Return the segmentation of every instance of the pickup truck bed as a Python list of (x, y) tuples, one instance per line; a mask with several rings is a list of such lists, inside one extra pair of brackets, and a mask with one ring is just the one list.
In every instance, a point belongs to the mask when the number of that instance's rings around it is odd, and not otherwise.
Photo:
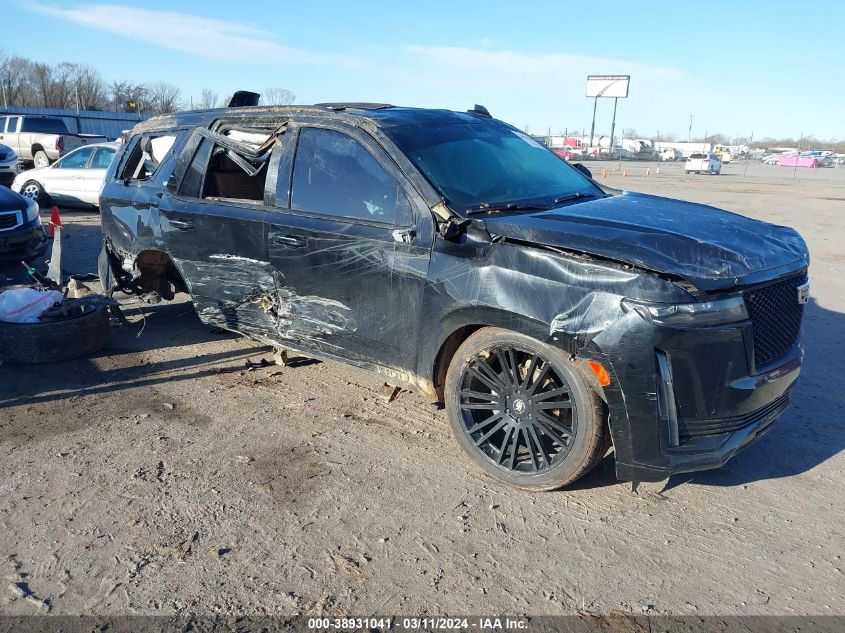
[(63, 120), (58, 117), (50, 117), (23, 115), (0, 116), (0, 143), (11, 147), (16, 153), (21, 161), (34, 163), (36, 167), (44, 167), (55, 161), (66, 153), (84, 144), (102, 142), (108, 140), (106, 136), (86, 134), (73, 134), (69, 132)]

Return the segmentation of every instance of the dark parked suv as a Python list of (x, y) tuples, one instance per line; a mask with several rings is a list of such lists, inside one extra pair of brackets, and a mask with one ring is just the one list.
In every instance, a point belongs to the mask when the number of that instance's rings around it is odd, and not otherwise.
[(176, 291), (189, 291), (201, 320), (262, 342), (365, 369), (444, 402), (453, 433), (462, 448), (486, 472), (508, 484), (531, 490), (552, 489), (582, 477), (613, 445), (618, 478), (636, 481), (659, 480), (673, 473), (717, 467), (764, 432), (786, 408), (801, 365), (800, 324), (808, 293), (808, 251), (796, 231), (698, 204), (609, 189), (591, 180), (587, 169), (570, 166), (522, 132), (489, 116), (481, 106), (467, 113), (365, 104), (325, 104), (305, 107), (243, 107), (158, 117), (138, 125), (107, 175), (100, 203), (105, 242), (100, 262), (101, 277), (109, 287), (172, 298)]
[(0, 266), (4, 264), (19, 267), (21, 261), (33, 261), (43, 256), (46, 252), (49, 241), (44, 231), (39, 213), (39, 206), (35, 201), (24, 197), (4, 186), (0, 186)]

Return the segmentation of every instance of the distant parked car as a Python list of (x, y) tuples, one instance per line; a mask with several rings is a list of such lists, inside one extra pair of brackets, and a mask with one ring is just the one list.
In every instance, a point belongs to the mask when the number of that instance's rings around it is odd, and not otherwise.
[(607, 160), (632, 160), (636, 157), (633, 152), (620, 146), (618, 146), (611, 149), (602, 148), (600, 151), (599, 158)]
[(19, 162), (17, 154), (8, 146), (0, 144), (0, 185), (10, 186), (18, 172)]
[(556, 148), (551, 151), (559, 157), (568, 160), (574, 160), (572, 159), (580, 160), (586, 155), (584, 148), (572, 147), (565, 147), (561, 148)]
[(685, 173), (691, 173), (720, 174), (722, 163), (718, 156), (713, 153), (693, 153), (687, 159), (685, 165)]
[(677, 161), (682, 160), (683, 154), (679, 150), (671, 148), (666, 148), (661, 151), (660, 156), (660, 160), (665, 162), (668, 161)]
[(62, 118), (26, 115), (11, 115), (0, 117), (0, 141), (13, 149), (17, 154), (20, 160), (33, 163), (35, 167), (45, 167), (54, 162), (66, 153), (85, 144), (101, 142), (108, 140), (105, 136), (84, 134), (71, 134)]
[(792, 156), (797, 155), (797, 152), (786, 152), (782, 153), (773, 153), (765, 155), (761, 160), (764, 164), (773, 165), (778, 165), (779, 158), (786, 156)]
[(50, 166), (29, 170), (18, 175), (14, 180), (12, 189), (26, 197), (35, 200), (43, 205), (51, 201), (59, 203), (98, 205), (98, 199), (106, 172), (120, 144), (116, 142), (107, 142), (83, 146), (69, 153)]

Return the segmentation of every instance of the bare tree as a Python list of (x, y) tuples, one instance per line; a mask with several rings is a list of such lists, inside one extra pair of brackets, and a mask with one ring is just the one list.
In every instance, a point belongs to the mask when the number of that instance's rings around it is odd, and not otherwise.
[(289, 105), (294, 103), (296, 99), (296, 94), (286, 88), (267, 88), (261, 96), (260, 101), (261, 105)]
[(53, 72), (51, 67), (45, 64), (40, 63), (36, 63), (32, 66), (30, 79), (32, 87), (34, 99), (34, 105), (45, 107), (58, 107), (52, 101)]
[(181, 92), (179, 87), (168, 82), (160, 81), (152, 85), (147, 87), (148, 97), (148, 111), (155, 114), (163, 114), (175, 112), (181, 108), (180, 98)]
[(92, 67), (87, 65), (74, 65), (74, 71), (71, 77), (72, 82), (75, 93), (73, 96), (81, 110), (103, 110), (107, 108), (109, 101), (107, 95), (107, 89), (100, 73)]
[(114, 111), (121, 112), (141, 112), (146, 110), (146, 104), (147, 96), (145, 87), (141, 85), (123, 81), (113, 81), (109, 88), (111, 107)]
[(200, 99), (197, 105), (199, 109), (210, 109), (215, 107), (218, 99), (218, 95), (208, 88), (203, 88)]
[(9, 57), (0, 51), (0, 97), (3, 101), (3, 106), (18, 105), (25, 106), (34, 105), (34, 98), (31, 81), (33, 63), (29, 60), (18, 56)]

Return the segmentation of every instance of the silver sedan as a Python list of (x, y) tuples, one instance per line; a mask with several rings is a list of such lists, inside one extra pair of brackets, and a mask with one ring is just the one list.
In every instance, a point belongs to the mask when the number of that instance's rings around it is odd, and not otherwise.
[(22, 172), (15, 178), (11, 188), (26, 197), (34, 199), (42, 205), (52, 202), (59, 204), (88, 204), (97, 206), (99, 202), (99, 195), (106, 172), (120, 144), (115, 142), (86, 145), (73, 150), (51, 165)]

